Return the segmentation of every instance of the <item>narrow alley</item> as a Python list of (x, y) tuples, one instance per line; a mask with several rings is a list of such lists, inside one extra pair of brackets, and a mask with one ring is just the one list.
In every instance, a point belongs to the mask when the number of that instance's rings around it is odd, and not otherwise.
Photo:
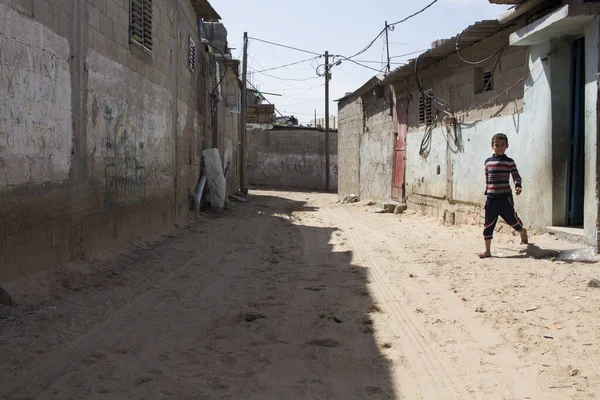
[(17, 306), (0, 308), (0, 398), (15, 399), (419, 399), (591, 399), (600, 391), (599, 342), (600, 323), (597, 318), (600, 290), (587, 286), (594, 273), (591, 265), (531, 258), (531, 254), (579, 247), (546, 234), (532, 239), (530, 246), (519, 245), (514, 235), (498, 233), (493, 259), (480, 260), (474, 255), (481, 247), (479, 226), (448, 226), (410, 211), (400, 215), (376, 213), (368, 203), (339, 204), (335, 194), (251, 190), (247, 203), (238, 204), (230, 211), (206, 214), (160, 236), (137, 242), (134, 246), (101, 253), (86, 262), (68, 263), (36, 276), (12, 281), (4, 287), (19, 301)]

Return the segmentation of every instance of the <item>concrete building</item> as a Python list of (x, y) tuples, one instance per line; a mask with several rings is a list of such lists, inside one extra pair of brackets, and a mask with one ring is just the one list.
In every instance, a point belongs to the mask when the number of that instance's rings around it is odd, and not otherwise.
[[(507, 154), (515, 160), (523, 177), (524, 194), (515, 198), (517, 210), (526, 224), (537, 231), (566, 231), (589, 243), (597, 244), (598, 209), (597, 156), (598, 44), (599, 4), (593, 3), (525, 0), (496, 20), (478, 22), (463, 31), (459, 42), (460, 54), (456, 50), (458, 36), (442, 41), (415, 60), (395, 70), (380, 82), (370, 80), (368, 93), (379, 85), (393, 88), (393, 119), (389, 117), (377, 134), (385, 141), (391, 139), (393, 146), (378, 150), (379, 143), (362, 145), (366, 128), (360, 129), (361, 122), (365, 120), (365, 96), (347, 96), (339, 105), (340, 129), (340, 197), (358, 190), (362, 197), (385, 199), (389, 192), (368, 192), (361, 187), (362, 176), (380, 177), (382, 185), (391, 186), (391, 196), (448, 223), (482, 223), (485, 181), (482, 162), (492, 154), (490, 140), (496, 132), (507, 133), (510, 145)], [(370, 163), (365, 155), (377, 154), (392, 170), (391, 174), (376, 174), (374, 166), (362, 168)], [(380, 114), (389, 111), (389, 104), (376, 105)], [(414, 72), (418, 63), (419, 78)]]
[[(248, 146), (248, 182), (252, 185), (262, 185), (280, 188), (303, 190), (326, 190), (325, 132), (314, 128), (248, 124), (247, 138)], [(332, 130), (329, 138), (330, 190), (336, 191), (338, 185), (337, 132)]]
[(339, 194), (341, 198), (348, 194), (353, 194), (366, 199), (389, 199), (392, 195), (391, 185), (392, 177), (393, 137), (392, 132), (393, 124), (392, 111), (390, 104), (391, 89), (380, 84), (382, 76), (375, 76), (360, 88), (338, 100), (339, 112), (339, 148), (338, 153), (340, 166), (339, 171)]
[[(185, 222), (189, 212), (188, 192), (196, 186), (202, 163), (201, 150), (218, 145), (225, 161), (235, 159), (236, 136), (229, 138), (222, 134), (211, 135), (214, 92), (222, 92), (225, 100), (234, 77), (230, 72), (224, 84), (217, 85), (217, 70), (227, 63), (210, 54), (199, 39), (199, 21), (203, 18), (214, 20), (221, 18), (206, 0), (140, 0), (136, 2), (109, 0), (0, 1), (0, 282), (51, 267), (59, 263), (84, 258), (100, 250), (123, 244), (130, 239)], [(224, 131), (233, 132), (240, 118), (224, 114)]]

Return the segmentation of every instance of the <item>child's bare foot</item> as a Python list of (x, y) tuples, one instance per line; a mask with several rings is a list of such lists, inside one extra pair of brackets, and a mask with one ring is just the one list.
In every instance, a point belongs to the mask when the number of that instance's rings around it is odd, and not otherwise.
[(521, 242), (521, 244), (528, 244), (528, 236), (527, 231), (524, 227), (520, 232)]
[(482, 259), (486, 258), (490, 258), (492, 256), (490, 252), (483, 252), (478, 254), (478, 257)]

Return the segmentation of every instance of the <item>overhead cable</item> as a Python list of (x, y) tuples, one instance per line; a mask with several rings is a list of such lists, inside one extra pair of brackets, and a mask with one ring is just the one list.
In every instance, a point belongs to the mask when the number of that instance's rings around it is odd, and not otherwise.
[(312, 80), (321, 78), (319, 76), (306, 78), (283, 78), (269, 74), (259, 71), (252, 69), (254, 72), (259, 73), (262, 75), (276, 79), (282, 81), (295, 81), (300, 82)]
[(295, 62), (275, 67), (254, 71), (259, 73), (264, 72), (270, 71), (287, 67), (300, 64), (306, 62), (314, 60), (320, 57), (314, 57), (310, 58)]
[(322, 54), (298, 48), (291, 46), (281, 44), (264, 40), (252, 37), (249, 37), (249, 39), (277, 46), (293, 50), (310, 54), (317, 56), (322, 56)]
[(456, 51), (457, 55), (461, 60), (467, 64), (472, 65), (477, 65), (482, 64), (490, 60), (495, 56), (504, 50), (508, 45), (508, 44), (505, 45), (499, 49), (489, 56), (481, 60), (476, 61), (466, 60), (460, 53), (460, 41), (462, 36), (466, 31), (469, 28), (466, 28), (458, 35), (456, 43)]
[(440, 0), (435, 0), (433, 1), (422, 9), (414, 13), (401, 20), (391, 24), (388, 25), (390, 26), (395, 26), (408, 20), (420, 14), (429, 8), (434, 4), (438, 2)]

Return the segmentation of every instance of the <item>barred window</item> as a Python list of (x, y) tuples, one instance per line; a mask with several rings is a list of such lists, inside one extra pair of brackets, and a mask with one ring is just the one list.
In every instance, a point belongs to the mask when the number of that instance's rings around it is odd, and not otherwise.
[(432, 109), (432, 101), (430, 97), (428, 97), (432, 95), (432, 89), (425, 91), (425, 96), (422, 94), (419, 95), (419, 124), (426, 123), (424, 124), (429, 125), (433, 122)]
[(152, 30), (152, 0), (130, 0), (131, 7), (130, 12), (130, 36), (131, 42), (136, 43), (151, 52), (153, 47)]
[(188, 38), (188, 67), (193, 74), (195, 71), (195, 51), (196, 46), (194, 41), (191, 35)]

